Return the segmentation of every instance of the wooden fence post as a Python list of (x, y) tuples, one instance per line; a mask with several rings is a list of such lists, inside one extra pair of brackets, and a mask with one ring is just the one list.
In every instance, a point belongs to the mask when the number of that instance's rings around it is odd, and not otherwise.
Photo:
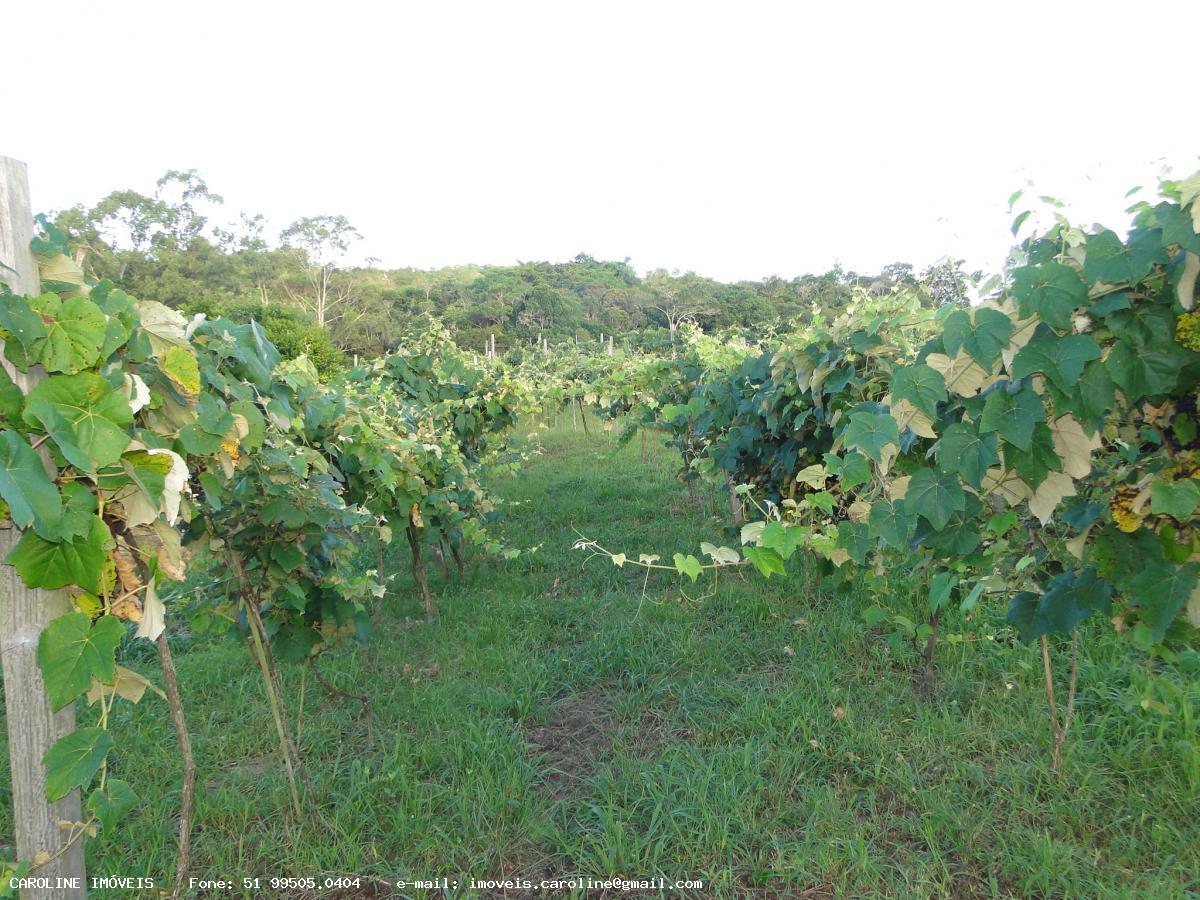
[[(0, 564), (0, 641), (14, 810), (17, 859), (31, 861), (41, 852), (55, 858), (35, 871), (32, 876), (48, 880), (50, 888), (27, 888), (20, 891), (23, 900), (86, 897), (83, 840), (64, 850), (66, 832), (59, 828), (58, 821), (81, 822), (81, 804), (79, 790), (52, 804), (46, 800), (43, 756), (52, 744), (75, 729), (73, 703), (53, 714), (37, 660), (38, 637), (48, 621), (70, 610), (66, 592), (28, 589), (12, 567)], [(41, 292), (36, 260), (30, 248), (33, 226), (25, 164), (0, 155), (0, 265), (0, 276), (14, 293), (35, 296)], [(4, 368), (24, 393), (45, 376), (40, 366), (21, 374), (4, 359)], [(0, 559), (6, 557), (21, 535), (15, 527), (0, 530)], [(40, 452), (48, 470), (54, 468), (44, 447)]]

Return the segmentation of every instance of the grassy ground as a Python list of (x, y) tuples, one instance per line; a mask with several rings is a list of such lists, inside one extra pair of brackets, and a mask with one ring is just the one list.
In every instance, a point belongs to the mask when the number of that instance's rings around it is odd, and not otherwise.
[[(880, 896), (1185, 896), (1200, 891), (1200, 687), (1171, 673), (1154, 676), (1112, 640), (1086, 641), (1078, 715), (1061, 774), (1051, 773), (1038, 657), (1004, 639), (1003, 609), (988, 610), (972, 627), (1000, 638), (941, 650), (936, 696), (922, 700), (910, 676), (913, 660), (861, 626), (862, 597), (819, 595), (800, 582), (731, 577), (682, 592), (674, 579), (652, 578), (643, 599), (641, 573), (571, 550), (577, 530), (615, 550), (670, 555), (721, 535), (725, 523), (694, 505), (673, 478), (669, 450), (616, 449), (611, 437), (558, 430), (543, 436), (544, 452), (499, 491), (513, 503), (505, 529), (510, 545), (542, 549), (513, 563), (475, 563), (464, 581), (434, 577), (443, 617), (427, 627), (406, 576), (395, 581), (388, 620), (367, 651), (350, 647), (327, 655), (323, 667), (335, 684), (373, 697), (375, 743), (369, 748), (360, 707), (307, 682), (300, 737), (321, 808), (302, 826), (292, 823), (267, 706), (249, 654), (235, 642), (177, 643), (178, 662), (201, 774), (194, 846), (196, 876), (233, 879), (269, 877), (358, 875), (381, 879), (342, 896), (393, 895), (384, 880), (449, 877), (466, 897), (465, 878), (613, 876), (704, 879), (706, 887), (688, 895), (721, 897)], [(178, 763), (165, 705), (149, 699), (114, 723), (121, 750), (115, 767), (145, 798), (121, 832), (88, 844), (89, 874), (153, 875), (165, 883), (173, 870)], [(301, 675), (289, 669), (284, 684), (296, 716)], [(157, 678), (152, 655), (131, 664)]]

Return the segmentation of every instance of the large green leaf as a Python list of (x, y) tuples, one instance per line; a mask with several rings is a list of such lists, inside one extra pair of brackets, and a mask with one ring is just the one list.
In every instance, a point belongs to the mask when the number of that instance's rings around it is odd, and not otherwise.
[(851, 452), (842, 457), (829, 453), (824, 454), (823, 458), (827, 469), (833, 475), (837, 477), (843, 490), (849, 490), (859, 485), (867, 483), (872, 476), (869, 460), (859, 452)]
[(977, 489), (981, 489), (983, 476), (989, 468), (1000, 463), (996, 433), (980, 434), (975, 426), (962, 421), (949, 426), (940, 439), (937, 456), (938, 467), (944, 472), (959, 474), (966, 483)]
[(8, 504), (11, 518), (18, 527), (24, 529), (32, 525), (37, 533), (47, 540), (55, 540), (61, 535), (63, 511), (61, 498), (57, 488), (50, 479), (40, 458), (21, 434), (7, 430), (0, 433), (0, 495)]
[(769, 577), (773, 574), (785, 575), (784, 561), (774, 549), (764, 547), (748, 546), (743, 549), (745, 557), (751, 561), (763, 576)]
[(105, 343), (107, 320), (100, 308), (88, 298), (79, 296), (61, 300), (55, 294), (46, 294), (34, 300), (30, 306), (42, 316), (46, 329), (46, 335), (37, 355), (38, 360), (47, 371), (74, 374), (94, 365), (99, 358), (101, 346)]
[[(30, 305), (26, 298), (0, 291), (0, 325), (15, 338), (27, 353), (32, 353), (33, 349), (46, 336), (46, 327), (42, 318)], [(12, 348), (8, 348), (5, 354), (12, 358)]]
[(881, 461), (881, 451), (887, 444), (899, 444), (899, 425), (891, 415), (858, 411), (850, 414), (849, 423), (845, 431), (845, 442), (848, 447), (858, 448), (877, 463)]
[(867, 524), (843, 521), (837, 525), (837, 546), (847, 551), (854, 562), (860, 565), (865, 564), (866, 557), (874, 542), (872, 538)]
[(935, 529), (940, 530), (945, 527), (954, 512), (965, 509), (965, 493), (959, 480), (952, 475), (936, 471), (930, 468), (922, 468), (911, 477), (904, 501), (905, 510), (925, 517)]
[(916, 521), (915, 516), (908, 512), (902, 500), (879, 499), (872, 505), (868, 521), (870, 533), (873, 537), (881, 538), (894, 547), (902, 549), (907, 546), (909, 538)]
[(803, 540), (804, 534), (804, 529), (797, 527), (787, 527), (775, 520), (767, 523), (763, 530), (760, 540), (761, 546), (771, 549), (777, 552), (782, 559), (786, 560), (793, 554)]
[(1017, 298), (1020, 315), (1026, 317), (1036, 314), (1046, 323), (1056, 328), (1064, 329), (1070, 327), (1073, 310), (1087, 302), (1087, 288), (1074, 268), (1058, 263), (1046, 262), (1041, 264), (1018, 268), (1013, 273), (1012, 293)]
[(12, 380), (6, 369), (0, 366), (0, 424), (7, 425), (19, 425), (24, 401), (24, 395), (22, 391)]
[(1200, 578), (1200, 564), (1192, 563), (1178, 566), (1166, 561), (1152, 562), (1142, 560), (1140, 564), (1141, 570), (1129, 583), (1130, 592), (1137, 605), (1141, 621), (1150, 627), (1153, 639), (1156, 643), (1162, 641), (1168, 628), (1186, 605)]
[(1088, 237), (1085, 247), (1084, 275), (1089, 285), (1101, 281), (1112, 284), (1135, 284), (1147, 274), (1155, 263), (1166, 263), (1166, 255), (1162, 245), (1162, 232), (1157, 229), (1144, 230), (1133, 233), (1126, 244), (1112, 231), (1106, 229)]
[(1093, 360), (1085, 365), (1082, 374), (1069, 391), (1061, 392), (1051, 382), (1047, 382), (1049, 392), (1053, 400), (1056, 416), (1072, 413), (1082, 423), (1090, 434), (1112, 407), (1115, 397), (1115, 387), (1104, 360)]
[(987, 396), (979, 423), (980, 433), (997, 431), (1010, 443), (1022, 450), (1029, 451), (1035, 424), (1046, 421), (1045, 409), (1041, 397), (1027, 386), (1013, 392), (1003, 386), (991, 391)]
[(1157, 481), (1151, 485), (1151, 509), (1154, 514), (1166, 514), (1182, 522), (1187, 521), (1200, 503), (1200, 489), (1193, 478), (1184, 478), (1176, 481)]
[(273, 543), (270, 552), (271, 559), (285, 571), (289, 573), (302, 566), (306, 560), (306, 555), (293, 544), (283, 543)]
[(102, 616), (93, 624), (88, 614), (78, 612), (63, 615), (51, 620), (39, 637), (38, 658), (44, 681), (54, 710), (61, 709), (90, 687), (93, 679), (105, 683), (112, 683), (116, 676), (115, 651), (124, 633), (122, 622), (110, 616)]
[(1063, 462), (1055, 447), (1053, 433), (1045, 422), (1040, 422), (1035, 424), (1028, 450), (1023, 450), (1005, 441), (1002, 448), (1005, 467), (1015, 470), (1030, 487), (1037, 489), (1051, 472), (1063, 471)]
[(129, 428), (133, 423), (133, 415), (128, 400), (116, 391), (102, 377), (89, 373), (54, 376), (37, 384), (27, 397), (25, 415), (28, 423), (41, 425), (50, 435), (67, 461), (83, 471), (94, 472), (118, 460), (130, 442)]
[(1001, 352), (1008, 344), (1014, 331), (1014, 324), (1008, 316), (998, 310), (985, 307), (975, 310), (973, 314), (966, 310), (955, 310), (943, 323), (942, 341), (947, 354), (953, 358), (962, 348), (986, 370), (990, 371)]
[(87, 789), (115, 743), (107, 730), (95, 726), (80, 728), (55, 742), (42, 759), (46, 769), (46, 791), (47, 799), (54, 801), (62, 798), (76, 788)]
[(896, 369), (893, 373), (891, 383), (891, 391), (894, 399), (906, 399), (932, 419), (937, 417), (937, 404), (947, 398), (945, 379), (941, 374), (924, 363)]
[(1163, 202), (1154, 207), (1155, 214), (1158, 224), (1162, 228), (1164, 244), (1178, 244), (1186, 250), (1200, 254), (1200, 235), (1195, 231), (1191, 216), (1176, 204)]
[(107, 547), (112, 540), (107, 525), (98, 517), (93, 517), (92, 526), (86, 538), (68, 539), (52, 542), (44, 540), (33, 531), (26, 531), (4, 562), (14, 566), (28, 587), (39, 587), (49, 590), (75, 585), (90, 593), (100, 593), (100, 583)]
[(1175, 387), (1185, 356), (1177, 344), (1138, 345), (1123, 339), (1117, 341), (1104, 362), (1112, 379), (1131, 403), (1136, 403), (1144, 397), (1170, 393)]
[(1035, 373), (1042, 373), (1064, 392), (1071, 390), (1083, 371), (1085, 364), (1100, 357), (1101, 351), (1093, 338), (1086, 334), (1060, 336), (1047, 326), (1043, 325), (1038, 327), (1033, 337), (1016, 355), (1013, 361), (1012, 375), (1019, 379)]
[(1063, 573), (1053, 578), (1044, 594), (1026, 591), (1017, 594), (1010, 605), (1007, 616), (1008, 622), (1017, 629), (1021, 639), (1027, 642), (1049, 633), (1069, 633), (1094, 612), (1107, 612), (1111, 606), (1112, 586), (1097, 575), (1095, 568), (1088, 567), (1077, 573)]

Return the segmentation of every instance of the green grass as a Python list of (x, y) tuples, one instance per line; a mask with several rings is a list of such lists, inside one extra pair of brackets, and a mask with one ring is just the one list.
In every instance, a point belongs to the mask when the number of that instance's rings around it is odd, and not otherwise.
[[(250, 656), (237, 642), (176, 639), (176, 653), (200, 772), (193, 873), (205, 877), (362, 875), (376, 878), (630, 876), (704, 879), (703, 896), (965, 896), (1174, 897), (1200, 892), (1200, 686), (1172, 671), (1157, 671), (1094, 624), (1081, 663), (1079, 708), (1061, 772), (1052, 774), (1038, 655), (1008, 639), (1001, 607), (987, 609), (968, 626), (985, 640), (939, 649), (937, 693), (927, 700), (914, 689), (912, 657), (860, 625), (865, 597), (818, 593), (800, 581), (726, 575), (716, 586), (653, 577), (643, 599), (641, 572), (571, 550), (577, 531), (627, 554), (689, 552), (724, 533), (716, 501), (697, 509), (673, 477), (674, 457), (657, 446), (643, 461), (635, 445), (617, 451), (610, 435), (546, 433), (543, 453), (497, 489), (513, 504), (503, 529), (509, 545), (541, 549), (511, 563), (474, 560), (465, 580), (433, 576), (442, 619), (426, 626), (406, 572), (393, 583), (387, 620), (368, 649), (348, 646), (326, 655), (322, 668), (336, 684), (373, 697), (375, 745), (368, 748), (360, 707), (307, 682), (300, 740), (320, 805), (304, 825), (293, 824), (267, 705)], [(115, 774), (132, 782), (145, 801), (118, 833), (88, 844), (90, 874), (154, 875), (165, 884), (173, 872), (178, 763), (166, 705), (150, 697), (137, 707), (118, 706)], [(301, 672), (286, 667), (283, 680), (294, 720)], [(128, 664), (157, 677), (153, 655), (132, 651)], [(11, 836), (5, 766), (0, 830)]]

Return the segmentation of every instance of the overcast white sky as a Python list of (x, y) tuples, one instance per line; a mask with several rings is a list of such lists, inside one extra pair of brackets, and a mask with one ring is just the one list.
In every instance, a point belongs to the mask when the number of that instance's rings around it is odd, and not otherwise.
[(786, 3), (619, 2), (233, 3), (114, 2), (9, 5), (3, 12), (5, 70), (0, 152), (29, 162), (35, 208), (58, 208), (128, 187), (148, 192), (167, 168), (196, 168), (226, 200), (225, 213), (263, 212), (277, 229), (301, 214), (345, 213), (366, 237), (359, 252), (395, 267), (566, 259), (579, 252), (731, 279), (824, 271), (836, 261), (865, 273), (897, 259), (924, 264), (950, 254), (994, 272), (1009, 245), (1007, 197), (1026, 182), (1071, 201), (1078, 220), (1122, 224), (1126, 188), (1153, 182), (1165, 159), (1183, 176), (1200, 167), (1200, 122), (1196, 102), (1200, 2)]

